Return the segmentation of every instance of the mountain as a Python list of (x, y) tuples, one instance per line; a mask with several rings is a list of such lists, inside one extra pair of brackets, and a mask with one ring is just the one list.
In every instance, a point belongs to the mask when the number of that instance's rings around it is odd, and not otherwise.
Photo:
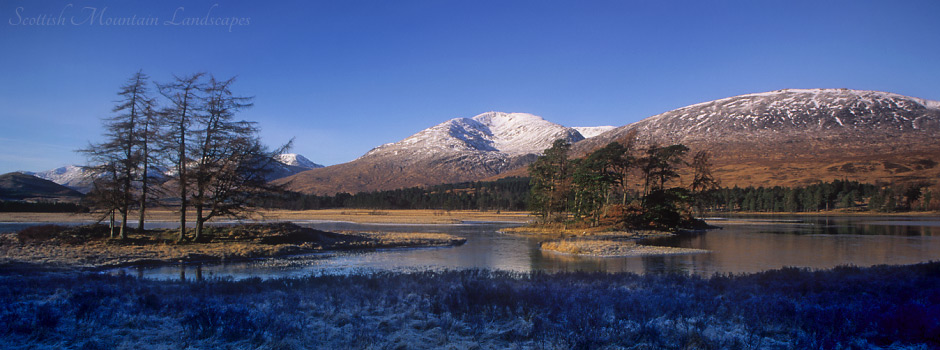
[(14, 172), (0, 175), (0, 200), (77, 200), (81, 198), (82, 194), (72, 189), (32, 175)]
[(36, 172), (21, 171), (21, 173), (35, 176), (39, 178), (51, 181), (57, 184), (62, 185), (82, 193), (88, 193), (92, 188), (92, 181), (90, 172), (80, 166), (74, 165), (70, 165), (46, 171)]
[(408, 187), (477, 180), (530, 164), (539, 153), (550, 146), (554, 140), (561, 138), (574, 142), (585, 139), (577, 130), (547, 121), (540, 117), (524, 113), (487, 112), (470, 118), (455, 118), (421, 131), (401, 141), (379, 146), (351, 162), (308, 171), (280, 180), (294, 190), (307, 193), (327, 194), (394, 189)]
[(884, 181), (919, 181), (940, 179), (940, 146), (936, 141), (940, 135), (940, 102), (883, 92), (841, 89), (788, 89), (769, 92), (743, 95), (693, 105), (666, 112), (604, 133), (573, 146), (573, 155), (582, 155), (613, 141), (621, 140), (632, 132), (636, 132), (638, 145), (684, 143), (694, 150), (709, 150), (713, 155), (713, 172), (726, 186), (769, 185), (803, 185), (822, 180), (847, 179), (867, 182)]
[(322, 167), (324, 166), (311, 161), (302, 155), (291, 153), (279, 154), (277, 159), (280, 164), (275, 164), (270, 174), (266, 178), (270, 181), (272, 181), (283, 178), (305, 171)]
[(284, 165), (310, 169), (321, 168), (325, 166), (318, 164), (311, 161), (307, 158), (299, 154), (289, 153), (286, 153), (278, 155), (278, 160)]

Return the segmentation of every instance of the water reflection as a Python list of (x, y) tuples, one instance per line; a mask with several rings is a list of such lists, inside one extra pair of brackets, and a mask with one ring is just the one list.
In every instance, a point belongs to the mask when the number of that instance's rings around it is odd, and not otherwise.
[(368, 252), (319, 253), (285, 258), (221, 264), (201, 265), (187, 264), (152, 267), (130, 267), (113, 271), (149, 278), (195, 280), (220, 278), (279, 277), (296, 277), (314, 274), (348, 274), (382, 270), (407, 271), (477, 268), (526, 272), (593, 271), (651, 273), (677, 272), (704, 275), (719, 273), (748, 273), (789, 266), (817, 268), (829, 268), (840, 265), (908, 264), (940, 259), (940, 220), (936, 218), (868, 217), (799, 217), (747, 218), (735, 217), (710, 221), (724, 229), (641, 242), (647, 244), (709, 250), (708, 253), (682, 255), (612, 258), (582, 257), (544, 252), (539, 249), (539, 239), (501, 234), (495, 231), (512, 224), (477, 223), (458, 225), (385, 225), (308, 221), (299, 224), (329, 231), (359, 230), (395, 232), (441, 232), (467, 237), (467, 243), (458, 247), (412, 249), (391, 249)]

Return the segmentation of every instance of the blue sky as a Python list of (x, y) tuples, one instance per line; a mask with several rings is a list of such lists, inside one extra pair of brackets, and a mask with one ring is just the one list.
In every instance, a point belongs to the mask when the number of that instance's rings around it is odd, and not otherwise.
[[(236, 93), (255, 97), (255, 107), (240, 114), (242, 118), (259, 122), (266, 142), (274, 146), (295, 137), (294, 151), (326, 165), (349, 161), (378, 145), (396, 141), (453, 117), (470, 117), (487, 111), (528, 112), (567, 126), (624, 125), (675, 108), (729, 96), (788, 88), (846, 88), (887, 91), (940, 101), (939, 2), (935, 1), (480, 1), (475, 0), (299, 1), (252, 2), (183, 0), (171, 1), (0, 1), (0, 173), (18, 170), (44, 170), (85, 161), (75, 150), (100, 139), (100, 119), (110, 115), (119, 85), (140, 68), (157, 82), (202, 70), (223, 78), (237, 75)], [(155, 25), (123, 25), (120, 21), (129, 17), (154, 21)], [(208, 17), (214, 22), (188, 25), (187, 19)]]

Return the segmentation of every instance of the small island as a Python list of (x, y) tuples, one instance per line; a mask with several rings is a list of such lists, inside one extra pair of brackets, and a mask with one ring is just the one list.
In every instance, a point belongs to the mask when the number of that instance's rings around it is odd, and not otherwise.
[(287, 222), (275, 222), (211, 226), (206, 227), (204, 234), (199, 241), (178, 242), (174, 240), (176, 232), (172, 230), (148, 230), (141, 234), (134, 234), (125, 239), (110, 239), (108, 226), (97, 224), (77, 226), (49, 225), (30, 226), (16, 233), (0, 233), (0, 266), (17, 269), (26, 266), (59, 269), (97, 269), (123, 266), (180, 263), (225, 262), (344, 250), (370, 250), (383, 248), (452, 246), (463, 244), (467, 239), (441, 233), (336, 232), (328, 232), (314, 229)]
[[(683, 160), (690, 149), (682, 144), (649, 147), (641, 157), (634, 156), (634, 135), (619, 142), (613, 142), (581, 158), (569, 159), (571, 145), (560, 139), (530, 166), (532, 209), (539, 219), (526, 226), (504, 229), (504, 233), (536, 235), (548, 239), (540, 244), (540, 249), (551, 253), (600, 258), (707, 253), (707, 250), (646, 245), (637, 242), (643, 239), (666, 237), (692, 231), (714, 228), (693, 215), (697, 208), (701, 213), (701, 205), (719, 186), (711, 174), (710, 153), (706, 151), (696, 153), (691, 164)], [(683, 165), (690, 165), (694, 179), (688, 188), (667, 186), (678, 177)], [(635, 183), (644, 183), (643, 191), (630, 190)]]

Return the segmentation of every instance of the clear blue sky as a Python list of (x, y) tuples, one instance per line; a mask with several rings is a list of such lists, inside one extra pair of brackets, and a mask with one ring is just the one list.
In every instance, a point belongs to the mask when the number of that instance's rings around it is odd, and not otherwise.
[[(940, 101), (940, 1), (608, 1), (480, 0), (290, 1), (251, 2), (183, 0), (171, 1), (0, 1), (0, 173), (18, 170), (44, 170), (85, 161), (73, 150), (100, 139), (100, 118), (109, 116), (119, 86), (139, 68), (157, 81), (204, 70), (222, 78), (237, 75), (236, 93), (255, 96), (255, 107), (240, 116), (260, 123), (265, 141), (272, 146), (296, 137), (294, 151), (325, 165), (350, 161), (375, 146), (396, 141), (453, 117), (470, 117), (486, 111), (528, 112), (567, 126), (624, 125), (674, 108), (729, 96), (787, 88), (845, 88), (887, 91)], [(137, 27), (120, 23), (131, 16), (157, 23)], [(208, 16), (214, 23), (183, 24)], [(241, 22), (229, 27), (221, 18), (234, 18)]]

